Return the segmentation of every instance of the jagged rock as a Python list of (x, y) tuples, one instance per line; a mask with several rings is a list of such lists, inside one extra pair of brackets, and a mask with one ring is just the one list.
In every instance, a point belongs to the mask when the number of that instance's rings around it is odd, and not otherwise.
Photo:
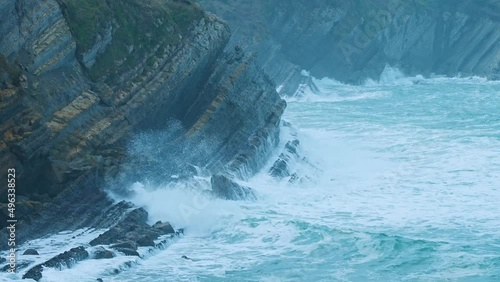
[(280, 155), (273, 165), (270, 169), (270, 175), (276, 178), (281, 179), (290, 175), (290, 172), (288, 167), (288, 163), (289, 159), (286, 155), (282, 154), (280, 154)]
[(28, 249), (22, 254), (25, 255), (38, 255), (40, 254), (36, 251), (38, 250), (32, 249)]
[(73, 248), (63, 253), (58, 255), (43, 263), (35, 266), (29, 270), (23, 275), (22, 279), (33, 279), (38, 281), (42, 278), (42, 274), (44, 267), (52, 267), (50, 268), (59, 267), (70, 267), (77, 262), (88, 258), (89, 254), (84, 247), (80, 246), (80, 247)]
[(172, 226), (171, 226), (169, 222), (165, 222), (159, 221), (153, 225), (153, 228), (155, 228), (161, 231), (163, 233), (161, 234), (166, 234), (175, 233), (175, 231)]
[(289, 163), (292, 161), (299, 162), (300, 158), (298, 151), (298, 147), (300, 143), (299, 140), (295, 140), (289, 141), (285, 144), (284, 152), (280, 154), (278, 158), (270, 169), (269, 173), (274, 177), (278, 179), (282, 179), (290, 176), (295, 173), (290, 171)]
[(0, 264), (6, 262), (7, 261), (4, 257), (0, 257)]
[(136, 250), (128, 248), (116, 248), (117, 251), (122, 253), (128, 256), (136, 256), (140, 257), (139, 253)]
[(109, 259), (114, 257), (114, 255), (112, 251), (106, 249), (101, 247), (102, 248), (97, 249), (94, 253), (94, 259)]
[(137, 240), (138, 247), (139, 246), (155, 246), (155, 242), (153, 241), (158, 237), (154, 236), (157, 234), (155, 233), (153, 234), (149, 234), (140, 236)]
[[(321, 170), (300, 153), (300, 144), (299, 140), (295, 139), (286, 143), (282, 152), (278, 157), (269, 170), (269, 174), (273, 177), (278, 180), (286, 179), (291, 183), (304, 180), (309, 180), (311, 179), (309, 175), (304, 175), (304, 170), (308, 173)], [(299, 168), (303, 169), (299, 172)]]
[(146, 223), (148, 214), (143, 208), (138, 208), (129, 212), (119, 221), (110, 229), (91, 241), (90, 244), (91, 246), (100, 245), (108, 245), (126, 239), (128, 234), (130, 236), (136, 233), (145, 228), (148, 227)]
[(229, 179), (229, 178), (223, 175), (214, 175), (211, 179), (211, 183), (212, 189), (215, 195), (223, 199), (230, 200), (255, 200), (256, 198), (255, 194), (251, 188), (242, 186)]
[(119, 250), (136, 250), (138, 246), (155, 246), (154, 240), (164, 234), (171, 233), (175, 233), (175, 232), (169, 223), (158, 223), (153, 226), (149, 226), (146, 222), (147, 218), (147, 212), (140, 207), (129, 212), (111, 228), (90, 242), (91, 246), (114, 244), (110, 247)]
[(117, 249), (120, 248), (124, 248), (128, 249), (137, 250), (138, 246), (136, 242), (130, 241), (126, 241), (124, 242), (118, 243), (111, 246), (111, 248)]

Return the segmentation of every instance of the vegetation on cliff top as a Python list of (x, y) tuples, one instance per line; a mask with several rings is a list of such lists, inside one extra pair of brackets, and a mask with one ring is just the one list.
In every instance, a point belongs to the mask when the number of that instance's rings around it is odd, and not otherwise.
[(126, 0), (114, 1), (92, 0), (81, 1), (77, 0), (62, 0), (65, 6), (64, 13), (77, 44), (77, 51), (80, 56), (92, 49), (98, 36), (104, 37), (107, 30), (112, 30), (112, 40), (103, 53), (98, 56), (96, 62), (90, 70), (90, 75), (93, 80), (99, 80), (104, 77), (112, 77), (131, 68), (151, 54), (153, 49), (158, 46), (175, 45), (179, 43), (182, 35), (186, 33), (193, 22), (203, 17), (203, 12), (200, 7), (186, 0)]

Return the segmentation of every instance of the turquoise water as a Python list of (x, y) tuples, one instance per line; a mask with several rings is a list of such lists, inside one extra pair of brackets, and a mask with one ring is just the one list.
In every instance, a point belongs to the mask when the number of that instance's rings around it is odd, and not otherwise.
[[(151, 187), (137, 182), (134, 188), (138, 193), (134, 201), (148, 209), (152, 221), (168, 219), (177, 228), (186, 227), (186, 234), (166, 249), (140, 259), (123, 256), (104, 261), (87, 260), (68, 270), (48, 270), (44, 272), (45, 281), (94, 281), (99, 276), (105, 281), (403, 281), (500, 281), (500, 83), (488, 82), (480, 78), (405, 78), (395, 70), (388, 69), (379, 82), (368, 81), (364, 86), (347, 86), (328, 79), (318, 80), (319, 94), (304, 89), (302, 97), (289, 99), (284, 119), (292, 123), (296, 132), (283, 128), (282, 139), (286, 141), (295, 133), (301, 141), (302, 154), (320, 170), (304, 164), (291, 164), (299, 173), (310, 178), (299, 183), (278, 182), (270, 178), (265, 171), (244, 183), (257, 191), (259, 199), (254, 202), (233, 202), (208, 198), (201, 190), (208, 189), (208, 178), (200, 177), (197, 182), (169, 187)], [(133, 265), (117, 275), (110, 270), (130, 259), (135, 260)]]
[[(302, 98), (289, 99), (285, 118), (296, 127), (303, 146), (303, 154), (323, 170), (317, 171), (303, 167), (298, 169), (304, 174), (309, 174), (312, 180), (294, 184), (274, 182), (264, 172), (247, 183), (258, 191), (260, 198), (257, 202), (231, 203), (220, 201), (205, 205), (187, 223), (187, 235), (166, 250), (161, 252), (139, 266), (110, 279), (114, 281), (401, 281), (500, 281), (500, 84), (477, 78), (404, 78), (394, 70), (388, 70), (379, 82), (368, 82), (362, 86), (346, 86), (327, 79), (315, 80), (322, 92), (314, 94), (306, 91)], [(161, 208), (150, 207), (151, 212), (161, 215)], [(183, 255), (189, 256), (192, 260), (179, 259)]]

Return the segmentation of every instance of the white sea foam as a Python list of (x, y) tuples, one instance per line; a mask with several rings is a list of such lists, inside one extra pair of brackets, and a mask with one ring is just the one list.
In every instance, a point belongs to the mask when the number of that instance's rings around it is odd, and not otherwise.
[[(47, 281), (66, 279), (77, 281), (94, 281), (98, 276), (107, 281), (407, 281), (493, 281), (500, 276), (500, 259), (500, 190), (500, 83), (487, 81), (482, 78), (406, 77), (395, 69), (387, 68), (379, 81), (369, 81), (360, 86), (346, 85), (330, 79), (313, 79), (320, 91), (307, 93), (299, 98), (289, 99), (285, 118), (295, 126), (296, 131), (284, 126), (280, 146), (265, 169), (244, 184), (256, 189), (259, 200), (237, 202), (215, 199), (208, 194), (210, 180), (201, 176), (198, 180), (157, 187), (146, 183), (136, 183), (132, 188), (137, 192), (129, 199), (149, 210), (151, 223), (157, 220), (169, 220), (177, 228), (186, 228), (186, 235), (170, 247), (143, 260), (139, 259), (130, 269), (116, 275), (110, 272), (128, 258), (122, 257), (107, 261), (84, 261), (67, 270), (47, 270)], [(266, 171), (291, 135), (299, 136), (305, 157), (322, 168), (318, 171), (306, 166), (296, 167), (301, 173), (311, 175), (311, 181), (294, 183), (273, 180)], [(54, 237), (47, 241), (47, 250), (61, 250), (59, 244), (69, 237)]]

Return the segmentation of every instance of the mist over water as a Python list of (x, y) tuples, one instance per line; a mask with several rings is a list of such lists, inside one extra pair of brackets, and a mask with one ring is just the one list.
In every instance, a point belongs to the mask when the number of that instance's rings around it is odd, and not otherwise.
[[(76, 279), (102, 277), (104, 281), (500, 281), (500, 149), (500, 83), (487, 81), (481, 78), (405, 77), (397, 69), (387, 68), (379, 81), (368, 81), (362, 86), (345, 85), (330, 79), (314, 79), (319, 91), (314, 93), (304, 86), (294, 98), (290, 98), (284, 118), (293, 125), (301, 142), (302, 154), (320, 170), (296, 164), (298, 171), (310, 179), (296, 183), (274, 180), (266, 173), (271, 163), (257, 175), (244, 184), (256, 190), (259, 200), (238, 202), (215, 199), (209, 193), (209, 178), (201, 176), (192, 181), (160, 186), (137, 182), (130, 188), (135, 192), (131, 200), (149, 211), (151, 224), (158, 220), (168, 220), (177, 228), (185, 228), (185, 235), (170, 246), (144, 259), (135, 259), (137, 264), (116, 275), (97, 261), (85, 261), (68, 270), (44, 272), (44, 281), (56, 281), (61, 277)], [(290, 129), (283, 127), (281, 148), (290, 138)], [(105, 263), (117, 265), (123, 263), (124, 257), (117, 257)]]

